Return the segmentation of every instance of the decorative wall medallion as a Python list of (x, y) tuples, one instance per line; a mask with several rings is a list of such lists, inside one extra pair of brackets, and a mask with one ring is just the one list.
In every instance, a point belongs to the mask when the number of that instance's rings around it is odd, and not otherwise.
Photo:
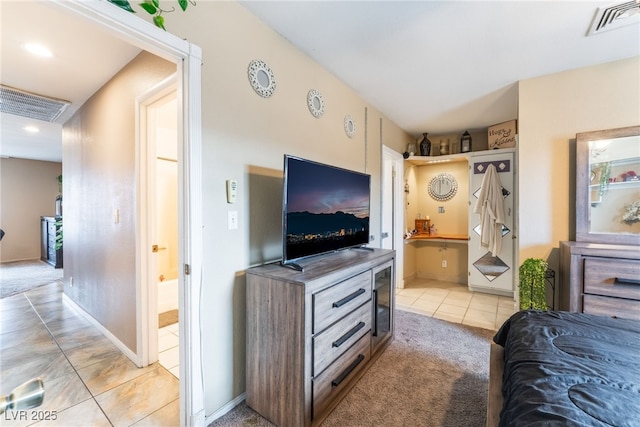
[(355, 122), (351, 116), (350, 115), (346, 115), (344, 119), (344, 127), (346, 135), (350, 138), (351, 138), (355, 135), (356, 129)]
[(316, 89), (311, 89), (308, 93), (307, 98), (307, 102), (309, 110), (314, 117), (318, 118), (322, 116), (324, 112), (324, 101), (322, 96)]
[(428, 186), (429, 195), (435, 200), (440, 201), (447, 201), (454, 197), (457, 191), (458, 186), (456, 178), (452, 175), (447, 173), (441, 173), (431, 179)]
[(266, 99), (271, 96), (275, 90), (276, 84), (273, 72), (265, 62), (260, 60), (254, 60), (250, 62), (248, 69), (248, 78), (255, 92)]

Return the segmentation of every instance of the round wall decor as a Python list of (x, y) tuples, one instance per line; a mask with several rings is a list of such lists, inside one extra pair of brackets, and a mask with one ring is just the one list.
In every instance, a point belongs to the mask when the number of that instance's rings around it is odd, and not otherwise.
[(322, 95), (316, 89), (311, 89), (308, 93), (307, 98), (307, 102), (309, 110), (314, 117), (318, 118), (322, 116), (324, 112), (324, 101)]
[(429, 195), (435, 200), (440, 201), (447, 201), (453, 198), (457, 192), (458, 184), (456, 179), (453, 175), (446, 173), (441, 173), (431, 179), (428, 186)]
[(271, 96), (275, 90), (276, 84), (273, 72), (265, 62), (260, 60), (254, 60), (250, 62), (248, 69), (248, 78), (255, 92), (262, 97), (267, 98)]
[(351, 138), (355, 135), (356, 129), (355, 122), (351, 116), (350, 115), (346, 115), (344, 119), (344, 127), (346, 135), (350, 138)]

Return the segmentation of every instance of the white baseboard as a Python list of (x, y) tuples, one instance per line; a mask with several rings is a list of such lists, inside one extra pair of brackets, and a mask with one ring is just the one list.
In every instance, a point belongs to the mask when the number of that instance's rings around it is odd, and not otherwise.
[(205, 418), (205, 426), (210, 424), (217, 419), (221, 417), (229, 412), (246, 399), (246, 391), (234, 399), (226, 404), (215, 412)]
[(142, 367), (141, 358), (124, 344), (114, 335), (93, 317), (71, 299), (67, 295), (63, 293), (63, 300), (70, 305), (76, 310), (88, 321), (95, 327), (133, 362), (139, 367)]

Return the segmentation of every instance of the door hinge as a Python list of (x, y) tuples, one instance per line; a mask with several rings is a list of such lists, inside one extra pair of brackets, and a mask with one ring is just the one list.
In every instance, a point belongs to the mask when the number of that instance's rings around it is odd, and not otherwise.
[(186, 275), (190, 275), (190, 266), (189, 264), (185, 264), (184, 267), (184, 274)]

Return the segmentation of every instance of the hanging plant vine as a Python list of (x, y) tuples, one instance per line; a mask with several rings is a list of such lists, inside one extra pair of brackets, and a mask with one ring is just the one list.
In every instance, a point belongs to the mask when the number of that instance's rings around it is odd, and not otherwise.
[[(164, 25), (165, 19), (162, 13), (169, 13), (175, 11), (176, 7), (170, 7), (172, 8), (167, 10), (160, 8), (160, 0), (145, 0), (141, 3), (139, 3), (140, 7), (153, 17), (153, 22), (157, 27), (167, 31)], [(121, 8), (122, 9), (132, 13), (136, 13), (128, 0), (107, 0), (111, 3)], [(191, 0), (177, 0), (178, 5), (183, 12), (185, 12), (190, 2), (195, 7), (195, 1)]]

